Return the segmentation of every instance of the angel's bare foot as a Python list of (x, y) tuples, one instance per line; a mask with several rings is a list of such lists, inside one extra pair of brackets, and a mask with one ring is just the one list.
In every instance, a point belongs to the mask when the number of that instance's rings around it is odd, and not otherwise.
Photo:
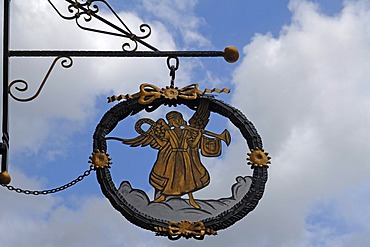
[(190, 205), (191, 205), (195, 208), (199, 209), (200, 207), (196, 202), (194, 199), (193, 194), (191, 193), (187, 194), (189, 195), (189, 201)]
[(164, 196), (166, 195), (161, 195), (161, 196), (154, 200), (154, 202), (160, 202), (164, 201), (166, 197)]

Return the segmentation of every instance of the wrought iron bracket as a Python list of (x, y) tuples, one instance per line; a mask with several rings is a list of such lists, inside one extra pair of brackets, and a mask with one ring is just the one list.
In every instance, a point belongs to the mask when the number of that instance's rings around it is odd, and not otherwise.
[[(106, 0), (64, 0), (66, 4), (66, 8), (63, 13), (51, 0), (47, 0), (51, 7), (62, 18), (69, 21), (74, 21), (78, 27), (85, 31), (93, 32), (127, 39), (130, 41), (122, 44), (122, 50), (114, 51), (67, 50), (9, 50), (9, 44), (10, 14), (10, 6), (11, 0), (4, 0), (3, 43), (3, 87), (2, 128), (2, 140), (0, 144), (1, 167), (0, 180), (0, 184), (6, 184), (10, 183), (10, 177), (8, 173), (9, 133), (8, 117), (9, 113), (9, 95), (14, 99), (18, 101), (25, 102), (31, 101), (39, 95), (43, 86), (46, 82), (56, 63), (61, 58), (67, 58), (61, 61), (61, 65), (65, 68), (71, 67), (73, 63), (72, 57), (165, 57), (169, 58), (188, 57), (222, 57), (228, 62), (232, 63), (237, 61), (239, 56), (237, 49), (234, 47), (227, 47), (222, 51), (161, 51), (144, 41), (147, 38), (151, 35), (151, 27), (147, 24), (143, 24), (138, 28), (142, 35), (134, 34), (109, 4)], [(35, 95), (26, 99), (16, 97), (11, 93), (10, 89), (14, 86), (16, 90), (23, 92), (28, 90), (28, 83), (24, 80), (17, 80), (9, 83), (9, 71), (10, 59), (15, 57), (54, 57), (54, 60)], [(110, 21), (99, 14), (101, 6), (112, 13), (115, 18), (115, 22)], [(102, 23), (109, 27), (109, 31), (88, 26), (93, 19)], [(139, 44), (149, 49), (149, 51), (137, 51)], [(23, 87), (15, 86), (20, 83)]]

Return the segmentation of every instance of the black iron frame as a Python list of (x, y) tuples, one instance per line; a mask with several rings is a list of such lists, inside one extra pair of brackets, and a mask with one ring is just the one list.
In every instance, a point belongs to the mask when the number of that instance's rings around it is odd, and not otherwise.
[[(130, 30), (120, 18), (106, 0), (63, 0), (68, 4), (68, 12), (72, 15), (68, 16), (63, 15), (56, 7), (51, 0), (47, 0), (61, 18), (68, 20), (74, 20), (81, 29), (98, 33), (127, 38), (135, 45), (132, 49), (131, 44), (125, 42), (122, 46), (122, 51), (96, 51), (64, 50), (9, 50), (10, 38), (9, 32), (10, 30), (10, 6), (11, 0), (4, 0), (3, 54), (3, 98), (2, 121), (2, 142), (0, 143), (1, 167), (1, 172), (6, 172), (8, 168), (9, 140), (9, 95), (16, 100), (24, 102), (32, 100), (37, 97), (41, 90), (56, 62), (61, 58), (69, 59), (70, 64), (66, 64), (67, 60), (62, 60), (62, 66), (66, 68), (72, 66), (72, 57), (166, 57), (170, 58), (187, 57), (225, 57), (225, 51), (160, 51), (143, 40), (151, 35), (151, 27), (146, 24), (142, 24), (139, 30), (144, 34), (139, 36), (130, 31)], [(10, 57), (56, 57), (37, 93), (29, 99), (20, 99), (13, 96), (10, 91), (11, 87), (19, 82), (23, 84), (23, 88), (15, 87), (17, 91), (25, 91), (29, 88), (27, 82), (23, 80), (19, 80), (9, 83), (9, 73)], [(102, 4), (114, 14), (122, 27), (111, 22), (99, 15), (99, 8), (98, 4)], [(117, 32), (96, 29), (84, 26), (80, 21), (87, 23), (94, 18), (104, 23)], [(138, 43), (150, 49), (150, 51), (137, 51)]]

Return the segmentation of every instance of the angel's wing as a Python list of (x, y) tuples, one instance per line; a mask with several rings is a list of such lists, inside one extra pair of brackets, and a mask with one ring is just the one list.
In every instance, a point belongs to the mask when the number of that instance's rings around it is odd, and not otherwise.
[(209, 121), (210, 113), (209, 106), (209, 102), (205, 100), (201, 99), (200, 100), (200, 101), (196, 110), (196, 111), (189, 121), (189, 125), (192, 127), (199, 129), (204, 129), (208, 123)]
[[(131, 139), (122, 139), (122, 143), (125, 144), (132, 146), (130, 147), (135, 147), (139, 146), (144, 147), (148, 145), (155, 149), (159, 149), (162, 147), (158, 141), (158, 139), (163, 141), (165, 133), (166, 129), (170, 129), (166, 122), (162, 119), (157, 120), (157, 123), (152, 120), (147, 118), (145, 118), (138, 120), (135, 126), (136, 131), (141, 135)], [(150, 124), (150, 128), (146, 131), (145, 131), (141, 129), (141, 125), (145, 123)]]

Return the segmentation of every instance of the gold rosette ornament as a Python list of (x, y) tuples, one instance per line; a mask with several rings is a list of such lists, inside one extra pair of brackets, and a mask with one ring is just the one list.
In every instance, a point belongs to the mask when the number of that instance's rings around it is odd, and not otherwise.
[(110, 165), (111, 163), (112, 165), (111, 159), (109, 156), (109, 154), (106, 154), (105, 151), (95, 150), (89, 158), (89, 161), (95, 169), (108, 167), (109, 169)]
[(179, 222), (170, 222), (167, 228), (159, 227), (155, 228), (157, 232), (167, 233), (170, 239), (175, 240), (181, 238), (179, 237), (192, 238), (199, 239), (199, 240), (203, 239), (205, 235), (217, 235), (217, 232), (209, 228), (205, 227), (203, 222), (198, 222), (183, 221)]
[(251, 153), (246, 154), (248, 155), (247, 161), (248, 159), (248, 165), (250, 165), (253, 167), (262, 167), (267, 166), (268, 168), (268, 164), (271, 164), (270, 159), (272, 158), (267, 155), (270, 153), (265, 152), (263, 148), (258, 148), (258, 147), (255, 149), (251, 149)]
[(179, 95), (180, 91), (177, 89), (179, 88), (167, 87), (164, 89), (162, 89), (162, 93), (165, 98), (170, 99), (177, 99), (177, 98)]

